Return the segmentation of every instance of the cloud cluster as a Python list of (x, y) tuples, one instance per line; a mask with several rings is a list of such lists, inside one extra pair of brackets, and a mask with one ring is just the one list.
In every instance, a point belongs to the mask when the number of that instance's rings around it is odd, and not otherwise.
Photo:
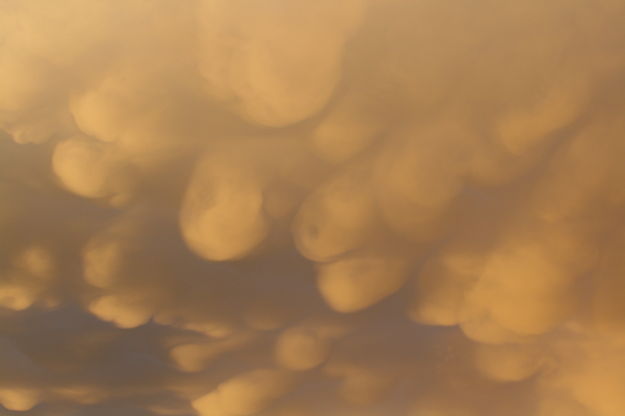
[(448, 0), (272, 0), (261, 2), (234, 0), (125, 0), (1, 0), (0, 5), (0, 411), (7, 415), (60, 416), (314, 416), (318, 415), (497, 416), (622, 416), (625, 412), (625, 259), (625, 53), (625, 2), (621, 0), (488, 1)]

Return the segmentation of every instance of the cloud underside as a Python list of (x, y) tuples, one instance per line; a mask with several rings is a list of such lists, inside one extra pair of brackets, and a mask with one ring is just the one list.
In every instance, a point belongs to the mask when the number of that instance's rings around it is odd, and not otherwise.
[(190, 1), (0, 0), (0, 413), (15, 416), (339, 416), (621, 416), (625, 414), (625, 54), (625, 0), (486, 1), (414, 0), (194, 0)]

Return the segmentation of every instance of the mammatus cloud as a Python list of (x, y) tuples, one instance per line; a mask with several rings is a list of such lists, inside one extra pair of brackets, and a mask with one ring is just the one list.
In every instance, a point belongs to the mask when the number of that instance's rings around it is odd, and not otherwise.
[(622, 416), (625, 412), (625, 147), (625, 2), (621, 0), (516, 1), (386, 0), (308, 1), (172, 0), (0, 0), (0, 414), (39, 416), (357, 416)]

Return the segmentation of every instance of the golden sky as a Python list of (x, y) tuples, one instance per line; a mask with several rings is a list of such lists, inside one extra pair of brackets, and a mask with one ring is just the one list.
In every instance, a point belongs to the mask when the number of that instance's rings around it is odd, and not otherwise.
[(0, 0), (0, 416), (625, 416), (625, 0)]

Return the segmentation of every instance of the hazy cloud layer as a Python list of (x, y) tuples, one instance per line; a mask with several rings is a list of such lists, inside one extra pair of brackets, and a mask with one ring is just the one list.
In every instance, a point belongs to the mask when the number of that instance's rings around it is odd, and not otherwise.
[(508, 2), (455, 0), (189, 0), (0, 0), (0, 414), (11, 416), (340, 416), (623, 416), (625, 411), (625, 0), (533, 0)]

